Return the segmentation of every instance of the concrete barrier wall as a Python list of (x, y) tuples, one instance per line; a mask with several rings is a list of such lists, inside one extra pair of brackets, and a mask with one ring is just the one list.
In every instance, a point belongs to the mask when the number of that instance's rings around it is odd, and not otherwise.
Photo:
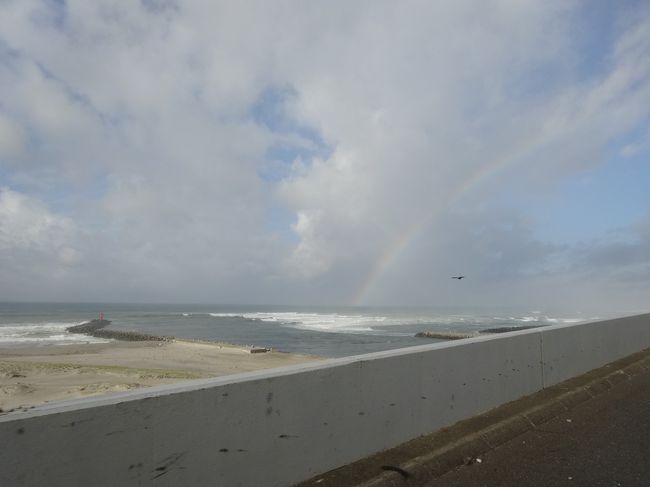
[(552, 385), (650, 347), (650, 314), (640, 315), (604, 321), (574, 325), (563, 325), (539, 329), (543, 358), (543, 379), (545, 387)]
[(44, 406), (27, 412), (0, 417), (0, 485), (51, 486), (87, 485), (236, 486), (286, 486), (451, 424), (650, 346), (650, 314), (589, 324), (559, 326), (390, 351), (240, 375), (197, 381)]

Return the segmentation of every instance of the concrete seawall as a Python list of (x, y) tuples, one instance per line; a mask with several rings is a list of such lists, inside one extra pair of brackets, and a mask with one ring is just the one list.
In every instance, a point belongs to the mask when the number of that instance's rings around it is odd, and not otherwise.
[(0, 417), (0, 436), (5, 447), (0, 450), (0, 485), (34, 486), (41, 485), (135, 485), (286, 486), (482, 412), (646, 348), (650, 347), (650, 314), (592, 323), (547, 327), (332, 360), (272, 370), (197, 381), (51, 405)]

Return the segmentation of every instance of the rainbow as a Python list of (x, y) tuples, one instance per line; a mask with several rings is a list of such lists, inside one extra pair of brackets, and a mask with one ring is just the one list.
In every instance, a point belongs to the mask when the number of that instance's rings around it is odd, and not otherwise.
[(456, 188), (448, 192), (445, 205), (434, 208), (419, 218), (400, 235), (391, 241), (383, 250), (352, 297), (350, 304), (356, 306), (363, 304), (387, 271), (411, 243), (430, 225), (433, 220), (445, 210), (454, 206), (466, 196), (484, 183), (515, 163), (522, 160), (526, 156), (542, 145), (545, 140), (545, 134), (541, 133), (512, 147), (509, 153), (488, 163), (481, 166), (478, 170), (471, 174)]

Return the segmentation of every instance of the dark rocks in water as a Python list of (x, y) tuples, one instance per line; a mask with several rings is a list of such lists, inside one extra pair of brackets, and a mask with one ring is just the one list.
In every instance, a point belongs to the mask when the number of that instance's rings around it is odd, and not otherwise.
[(109, 330), (101, 329), (88, 334), (94, 337), (112, 339), (124, 341), (172, 341), (176, 338), (172, 336), (160, 336), (135, 332), (129, 331)]
[(471, 338), (477, 335), (473, 333), (468, 333), (446, 332), (443, 331), (439, 332), (425, 331), (416, 333), (415, 337), (424, 338), (429, 338), (445, 340), (454, 340)]
[(545, 325), (526, 325), (522, 326), (511, 326), (495, 328), (485, 329), (478, 332), (459, 332), (437, 331), (427, 331), (416, 333), (416, 337), (437, 339), (444, 340), (454, 340), (470, 338), (478, 336), (478, 334), (496, 334), (523, 330), (547, 326)]
[(519, 331), (529, 329), (537, 328), (547, 326), (545, 325), (527, 325), (523, 326), (514, 326), (494, 328), (480, 330), (480, 333), (503, 333), (515, 331)]
[(87, 335), (98, 338), (114, 339), (124, 341), (172, 341), (175, 337), (165, 336), (159, 336), (130, 331), (108, 330), (104, 328), (110, 325), (111, 321), (102, 319), (95, 319), (85, 323), (66, 328), (68, 332)]

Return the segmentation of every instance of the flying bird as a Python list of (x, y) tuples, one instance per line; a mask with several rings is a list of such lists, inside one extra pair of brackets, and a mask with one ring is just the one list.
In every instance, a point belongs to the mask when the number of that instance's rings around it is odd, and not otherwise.
[(466, 277), (464, 276), (460, 275), (462, 276), (453, 276), (450, 278), (455, 279), (456, 279), (460, 280)]

